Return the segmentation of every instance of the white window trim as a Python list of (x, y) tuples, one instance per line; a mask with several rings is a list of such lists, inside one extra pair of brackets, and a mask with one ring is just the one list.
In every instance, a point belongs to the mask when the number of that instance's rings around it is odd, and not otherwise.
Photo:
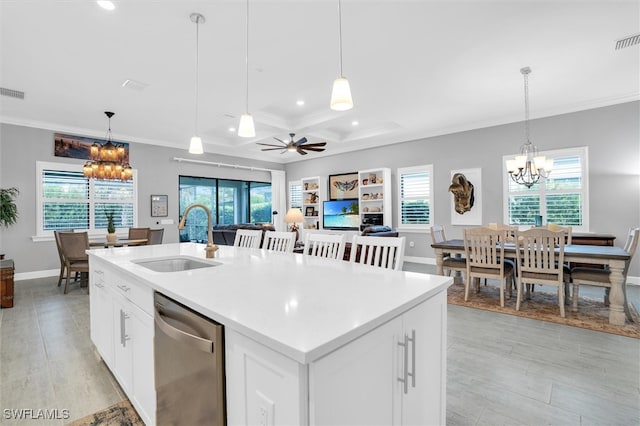
[[(589, 205), (589, 170), (588, 147), (577, 147), (554, 150), (540, 151), (538, 155), (549, 157), (578, 156), (582, 157), (581, 165), (582, 189), (581, 188), (582, 198), (582, 226), (576, 226), (572, 227), (574, 232), (589, 232)], [(510, 177), (506, 167), (506, 160), (512, 159), (519, 154), (504, 155), (502, 160), (503, 176), (503, 219), (506, 224), (509, 216), (508, 206)], [(546, 184), (544, 181), (541, 185), (542, 191), (535, 193), (543, 195), (546, 194)], [(541, 197), (541, 203), (545, 202), (544, 197)], [(551, 193), (562, 193), (562, 191), (554, 191)], [(575, 190), (567, 191), (568, 192), (575, 192)]]
[[(287, 195), (287, 209), (288, 209), (292, 208), (291, 201), (291, 195), (293, 186), (298, 186), (302, 187), (302, 180), (298, 180), (294, 181), (289, 181), (287, 187), (288, 190)], [(302, 205), (299, 207), (302, 208)]]
[[(31, 237), (34, 242), (52, 241), (54, 238), (53, 231), (43, 231), (43, 200), (42, 195), (43, 191), (42, 182), (42, 174), (44, 170), (57, 170), (73, 172), (82, 172), (83, 165), (79, 164), (46, 162), (42, 161), (36, 161), (36, 235)], [(138, 202), (137, 179), (137, 170), (133, 169), (133, 176), (134, 195), (133, 204), (133, 214), (134, 228), (138, 224)], [(106, 233), (102, 230), (89, 230), (89, 237), (103, 237)], [(128, 234), (128, 228), (119, 228), (115, 230), (119, 237), (126, 237)]]
[[(397, 208), (397, 228), (399, 231), (414, 232), (429, 230), (434, 222), (434, 213), (435, 209), (434, 200), (434, 181), (433, 164), (426, 164), (424, 165), (414, 166), (398, 168), (396, 171), (397, 196), (396, 194)], [(401, 176), (404, 174), (414, 173), (417, 172), (427, 172), (430, 178), (429, 199), (430, 212), (428, 224), (402, 224), (402, 214), (401, 183), (402, 181)]]

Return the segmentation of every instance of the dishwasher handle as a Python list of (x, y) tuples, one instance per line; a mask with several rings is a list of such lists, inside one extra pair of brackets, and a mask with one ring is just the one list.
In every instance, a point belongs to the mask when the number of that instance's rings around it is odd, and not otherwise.
[(156, 307), (155, 312), (154, 321), (161, 331), (174, 340), (190, 345), (202, 351), (210, 353), (214, 353), (214, 342), (212, 341), (183, 331), (170, 325), (162, 317), (163, 315)]

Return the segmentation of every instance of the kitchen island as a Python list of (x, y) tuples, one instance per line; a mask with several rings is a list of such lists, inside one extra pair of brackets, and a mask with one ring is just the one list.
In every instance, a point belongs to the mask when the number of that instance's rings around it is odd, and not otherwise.
[[(91, 337), (101, 355), (146, 423), (155, 424), (155, 398), (153, 366), (153, 292), (157, 291), (224, 326), (227, 423), (232, 424), (444, 424), (446, 403), (446, 289), (452, 282), (452, 278), (416, 273), (391, 271), (343, 262), (222, 245), (212, 260), (205, 259), (204, 244), (183, 243), (90, 250)], [(139, 262), (177, 257), (194, 258), (216, 266), (175, 272), (154, 272)]]

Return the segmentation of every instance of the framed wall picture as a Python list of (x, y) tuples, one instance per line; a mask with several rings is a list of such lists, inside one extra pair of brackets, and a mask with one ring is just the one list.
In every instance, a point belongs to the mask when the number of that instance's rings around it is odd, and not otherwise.
[(151, 217), (164, 217), (168, 216), (168, 195), (151, 195)]
[(358, 198), (358, 172), (353, 172), (337, 175), (329, 175), (329, 199), (334, 200), (353, 199)]
[[(90, 149), (93, 144), (103, 145), (107, 142), (106, 140), (89, 137), (69, 135), (58, 133), (54, 133), (54, 155), (58, 157), (65, 157), (86, 160), (90, 159)], [(125, 150), (124, 162), (129, 162), (129, 144), (125, 142), (112, 141), (112, 143), (123, 146)]]
[(482, 213), (481, 168), (452, 170), (449, 185), (449, 190), (451, 198), (451, 225), (482, 225)]
[(305, 216), (314, 216), (314, 207), (312, 206), (307, 206), (305, 210)]

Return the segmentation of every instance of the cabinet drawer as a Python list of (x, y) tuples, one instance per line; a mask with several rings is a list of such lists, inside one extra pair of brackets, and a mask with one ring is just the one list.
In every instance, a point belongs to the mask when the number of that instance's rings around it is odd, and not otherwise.
[(153, 315), (153, 294), (151, 289), (145, 285), (138, 283), (133, 280), (126, 279), (121, 277), (112, 276), (110, 281), (113, 289), (116, 293), (120, 294), (142, 309), (145, 312), (150, 315)]

